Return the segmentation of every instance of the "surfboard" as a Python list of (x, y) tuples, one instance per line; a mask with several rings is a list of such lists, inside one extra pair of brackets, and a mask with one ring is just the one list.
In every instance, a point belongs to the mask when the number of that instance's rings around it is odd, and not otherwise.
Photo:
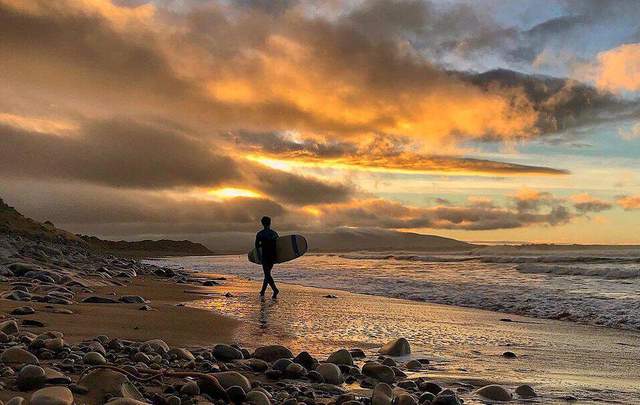
[[(286, 235), (276, 239), (276, 258), (275, 263), (281, 263), (289, 261), (299, 257), (307, 252), (308, 247), (306, 239), (300, 235)], [(255, 248), (248, 253), (248, 260), (253, 263), (260, 264), (262, 263), (261, 258), (261, 252)]]

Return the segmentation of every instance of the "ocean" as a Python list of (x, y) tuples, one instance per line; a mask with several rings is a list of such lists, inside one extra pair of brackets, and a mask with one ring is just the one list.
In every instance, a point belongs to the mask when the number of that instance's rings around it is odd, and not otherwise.
[[(553, 319), (625, 329), (640, 330), (640, 250), (602, 250), (550, 252), (535, 252), (510, 249), (506, 253), (497, 248), (494, 253), (489, 247), (480, 254), (442, 254), (430, 255), (408, 252), (360, 252), (333, 254), (308, 254), (294, 261), (276, 265), (273, 272), (276, 281), (315, 287), (341, 290), (357, 293), (483, 309), (540, 318)], [(248, 262), (245, 255), (227, 255), (171, 259), (162, 264), (188, 268), (194, 271), (230, 274), (246, 278), (260, 280), (262, 275), (260, 266)]]

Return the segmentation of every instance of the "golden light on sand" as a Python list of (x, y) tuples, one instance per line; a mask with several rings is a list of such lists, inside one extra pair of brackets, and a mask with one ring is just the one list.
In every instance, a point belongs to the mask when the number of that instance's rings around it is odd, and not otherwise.
[(259, 198), (263, 196), (260, 193), (247, 189), (226, 187), (228, 188), (223, 188), (211, 190), (206, 194), (223, 199), (238, 198), (238, 197), (255, 198)]

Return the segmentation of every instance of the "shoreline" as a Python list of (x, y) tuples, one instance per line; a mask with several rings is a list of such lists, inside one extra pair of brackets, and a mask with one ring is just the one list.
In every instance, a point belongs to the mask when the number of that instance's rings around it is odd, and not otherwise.
[[(408, 405), (419, 403), (478, 404), (506, 396), (524, 404), (522, 379), (558, 352), (548, 352), (536, 346), (536, 337), (547, 337), (546, 325), (499, 321), (500, 313), (283, 284), (278, 300), (258, 300), (255, 282), (237, 278), (165, 268), (109, 256), (103, 256), (64, 246), (55, 247), (16, 239), (7, 245), (16, 252), (4, 255), (2, 266), (7, 266), (0, 287), (0, 330), (0, 359), (5, 365), (0, 374), (0, 399), (14, 405), (44, 390), (61, 396), (56, 404), (68, 405), (72, 403), (101, 404), (112, 398), (122, 398), (110, 405), (140, 405), (151, 402), (169, 405), (198, 402), (224, 403), (233, 395), (236, 402), (250, 400), (260, 405), (293, 403), (322, 404), (351, 401), (350, 405), (369, 404), (369, 399), (385, 391), (385, 398), (374, 404), (389, 405), (395, 400)], [(531, 376), (526, 379), (542, 395), (533, 400), (559, 404), (575, 396), (585, 403), (601, 403), (604, 394), (597, 391), (582, 392), (569, 386), (555, 388)], [(379, 354), (381, 345), (406, 337), (413, 350)], [(611, 398), (636, 394), (624, 390), (626, 379), (610, 386)], [(553, 378), (577, 377), (582, 371), (570, 370)], [(534, 341), (522, 340), (518, 333), (532, 334)], [(599, 361), (610, 352), (598, 351), (595, 358)], [(495, 383), (505, 384), (481, 392), (483, 387)], [(506, 358), (504, 353), (514, 350), (516, 358)], [(35, 385), (23, 387), (25, 378)], [(637, 364), (639, 358), (622, 359)], [(33, 399), (30, 405), (45, 405)], [(206, 301), (208, 308), (196, 308)], [(160, 385), (154, 375), (164, 378)]]

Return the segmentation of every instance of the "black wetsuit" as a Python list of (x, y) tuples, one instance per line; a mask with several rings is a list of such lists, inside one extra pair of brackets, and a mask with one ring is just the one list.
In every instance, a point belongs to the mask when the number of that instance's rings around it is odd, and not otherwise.
[(278, 234), (274, 231), (268, 228), (265, 228), (257, 233), (255, 243), (256, 249), (261, 248), (261, 258), (264, 275), (264, 279), (262, 288), (260, 294), (264, 295), (267, 285), (271, 286), (275, 296), (279, 291), (276, 286), (274, 281), (271, 275), (271, 271), (275, 260), (275, 255), (276, 251), (275, 244)]

